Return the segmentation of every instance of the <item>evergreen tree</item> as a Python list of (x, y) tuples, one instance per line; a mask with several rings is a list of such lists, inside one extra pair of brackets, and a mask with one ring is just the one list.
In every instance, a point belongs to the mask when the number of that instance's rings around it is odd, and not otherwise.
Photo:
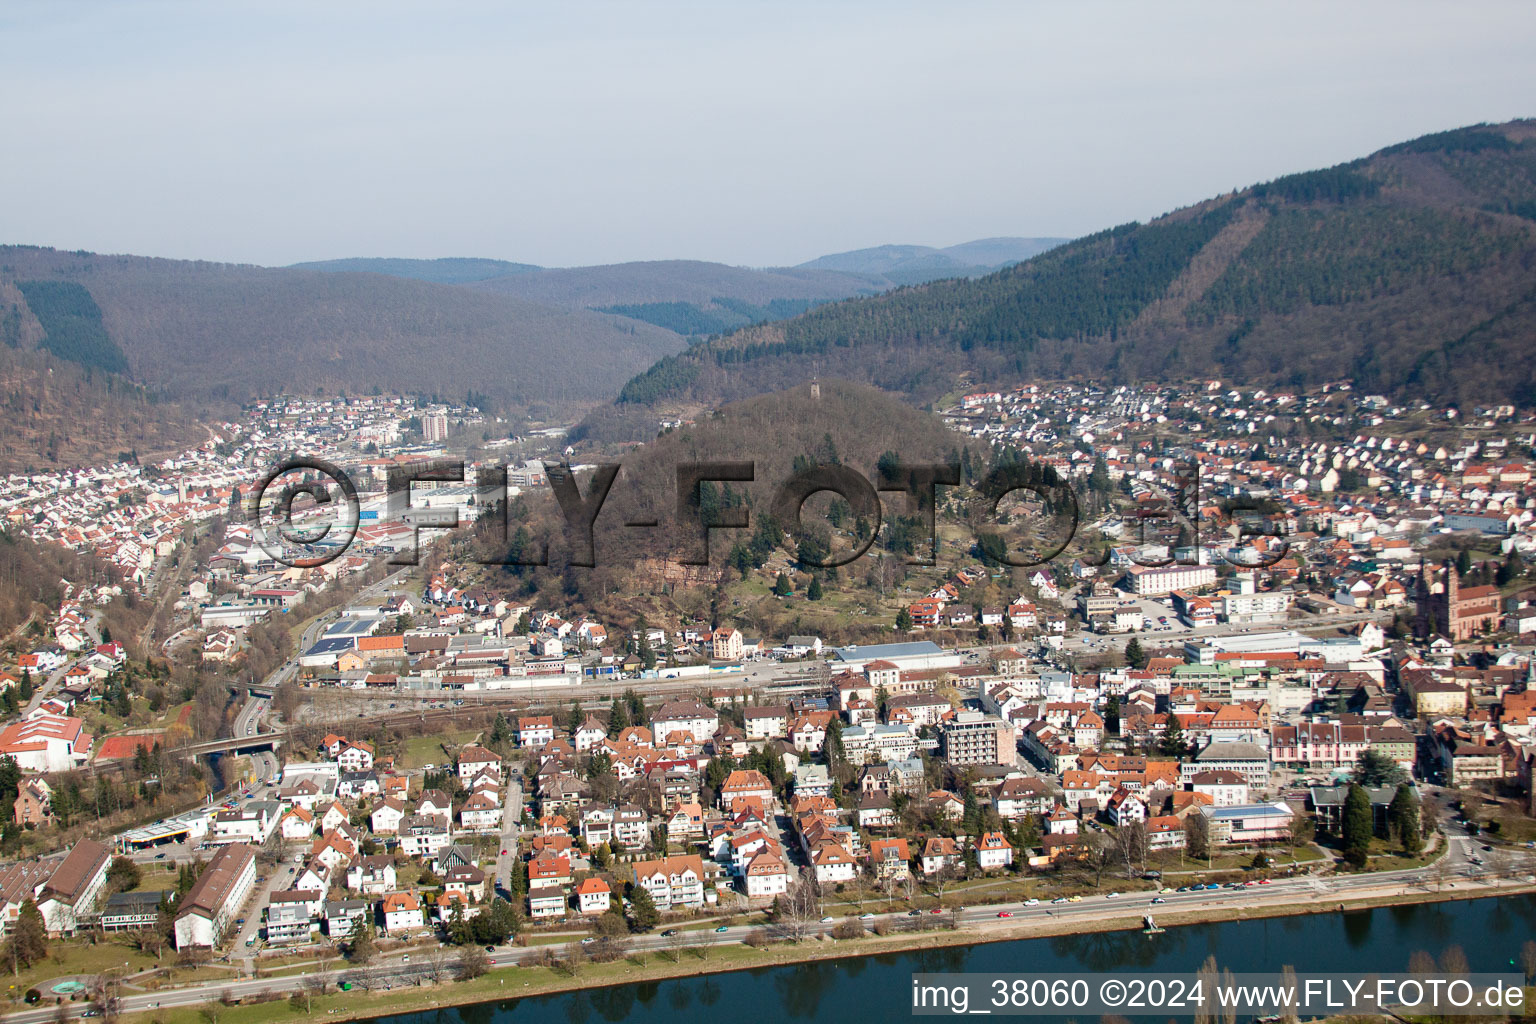
[(781, 597), (789, 596), (792, 592), (792, 586), (786, 574), (781, 571), (777, 575), (773, 589), (774, 594)]
[(628, 709), (630, 722), (635, 725), (643, 725), (646, 721), (646, 711), (643, 699), (631, 688), (627, 688), (622, 696)]
[(32, 678), (29, 668), (23, 668), (22, 675), (17, 688), (20, 699), (23, 703), (31, 700), (34, 692)]
[(1177, 715), (1169, 713), (1166, 727), (1158, 745), (1159, 751), (1164, 755), (1181, 760), (1189, 753), (1187, 742)]
[(1465, 578), (1470, 574), (1472, 566), (1471, 558), (1469, 550), (1463, 548), (1458, 555), (1456, 562), (1456, 570), (1459, 576)]
[(806, 590), (806, 596), (809, 601), (820, 601), (824, 595), (823, 588), (819, 577), (813, 576)]
[(630, 725), (627, 707), (616, 695), (610, 705), (608, 728), (608, 736), (615, 737)]
[(1421, 833), (1419, 807), (1411, 786), (1405, 782), (1399, 785), (1388, 810), (1388, 818), (1391, 828), (1401, 845), (1404, 853), (1409, 856), (1415, 856), (1423, 850), (1423, 838)]
[(1407, 781), (1407, 772), (1393, 759), (1378, 749), (1369, 748), (1359, 757), (1353, 776), (1353, 781), (1365, 787), (1398, 786)]
[(1365, 865), (1370, 844), (1374, 834), (1373, 812), (1369, 795), (1365, 788), (1357, 783), (1351, 783), (1345, 803), (1342, 826), (1342, 840), (1346, 861), (1357, 867)]
[(654, 928), (660, 922), (660, 915), (649, 892), (639, 885), (633, 885), (629, 893), (630, 909), (630, 926), (634, 932), (645, 932)]
[(909, 610), (905, 605), (898, 610), (895, 620), (895, 629), (899, 632), (905, 633), (910, 631), (913, 626), (913, 621)]
[(1133, 636), (1129, 641), (1125, 649), (1125, 658), (1128, 665), (1134, 669), (1142, 669), (1146, 666), (1148, 659), (1138, 638)]

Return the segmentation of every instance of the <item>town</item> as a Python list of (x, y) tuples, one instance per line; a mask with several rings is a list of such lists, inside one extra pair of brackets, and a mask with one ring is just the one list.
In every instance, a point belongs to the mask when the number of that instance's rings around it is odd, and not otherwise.
[[(1289, 394), (1199, 381), (1180, 387), (1029, 386), (964, 394), (942, 413), (959, 440), (1029, 457), (1088, 496), (1077, 546), (1047, 564), (1012, 568), (984, 545), (956, 545), (849, 618), (849, 635), (759, 634), (745, 618), (603, 621), (589, 607), (552, 603), (462, 557), (445, 525), (484, 515), (473, 484), (416, 485), (405, 522), (384, 517), (387, 471), (473, 445), (475, 466), (505, 465), (510, 495), (549, 489), (545, 460), (578, 458), (558, 430), (518, 437), (472, 408), (398, 397), (268, 400), (179, 458), (6, 479), (0, 505), (18, 536), (96, 560), (98, 576), (66, 585), (54, 607), (13, 624), (1, 681), (0, 788), (12, 806), (0, 886), (12, 998), (35, 1003), (88, 998), (120, 1008), (299, 989), (299, 978), (259, 980), (276, 966), (330, 963), (332, 984), (375, 988), (707, 944), (839, 941), (942, 928), (993, 930), (1211, 908), (1234, 898), (1277, 905), (1406, 890), (1529, 888), (1536, 844), (1536, 584), (1524, 566), (1536, 543), (1536, 419), (1509, 406), (1467, 411), (1398, 405), (1340, 384)], [(277, 559), (245, 499), (266, 468), (296, 449), (349, 466), (364, 483), (355, 541), (312, 567)], [(813, 600), (823, 581), (781, 557), (740, 573), (781, 603)], [(1194, 471), (1201, 487), (1181, 524), (1167, 513)], [(422, 532), (420, 566), (386, 565)]]

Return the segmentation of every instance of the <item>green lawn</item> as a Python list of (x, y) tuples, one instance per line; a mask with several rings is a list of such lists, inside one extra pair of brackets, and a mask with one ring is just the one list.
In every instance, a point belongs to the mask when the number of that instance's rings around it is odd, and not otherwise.
[(404, 768), (419, 768), (426, 764), (442, 765), (447, 759), (441, 746), (446, 742), (452, 747), (459, 747), (475, 739), (480, 731), (476, 729), (451, 729), (425, 736), (413, 737), (403, 743), (397, 764)]
[[(122, 972), (126, 963), (129, 974), (157, 966), (155, 958), (137, 951), (123, 941), (110, 940), (94, 945), (81, 941), (51, 941), (48, 946), (48, 958), (4, 980), (9, 994), (23, 993), (29, 988), (51, 979), (78, 974), (99, 974), (115, 969)], [(161, 965), (172, 963), (175, 954), (171, 951)]]

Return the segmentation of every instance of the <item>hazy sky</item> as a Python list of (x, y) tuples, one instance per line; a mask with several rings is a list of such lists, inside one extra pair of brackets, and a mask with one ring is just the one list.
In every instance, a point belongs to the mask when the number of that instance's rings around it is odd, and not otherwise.
[(892, 241), (942, 245), (993, 235), (1079, 235), (1284, 173), (1338, 162), (1427, 131), (1536, 114), (1536, 3), (1124, 3), (673, 2), (583, 3), (176, 3), (7, 0), (0, 8), (0, 241), (163, 256), (276, 264), (341, 256), (484, 256), (555, 265), (682, 257), (769, 266)]

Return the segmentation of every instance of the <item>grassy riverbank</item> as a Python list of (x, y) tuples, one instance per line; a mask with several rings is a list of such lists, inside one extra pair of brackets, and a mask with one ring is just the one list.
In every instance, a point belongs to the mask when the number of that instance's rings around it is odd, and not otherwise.
[[(312, 997), (309, 1012), (292, 1007), (286, 997), (269, 1002), (226, 1007), (216, 1003), (157, 1009), (125, 1015), (125, 1019), (140, 1024), (295, 1024), (311, 1020), (341, 1021), (647, 981), (948, 946), (1013, 941), (1057, 935), (1136, 928), (1143, 908), (1128, 911), (1083, 919), (1032, 920), (1013, 926), (987, 926), (841, 940), (811, 940), (753, 948), (738, 944), (638, 954), (609, 964), (584, 964), (577, 969), (540, 967), (506, 967), (474, 980), (375, 992), (333, 992)], [(1208, 908), (1157, 915), (1160, 926), (1181, 925), (1333, 912), (1374, 907), (1458, 900), (1536, 891), (1536, 886), (1518, 885), (1474, 893), (1464, 889), (1402, 893), (1354, 898)]]

